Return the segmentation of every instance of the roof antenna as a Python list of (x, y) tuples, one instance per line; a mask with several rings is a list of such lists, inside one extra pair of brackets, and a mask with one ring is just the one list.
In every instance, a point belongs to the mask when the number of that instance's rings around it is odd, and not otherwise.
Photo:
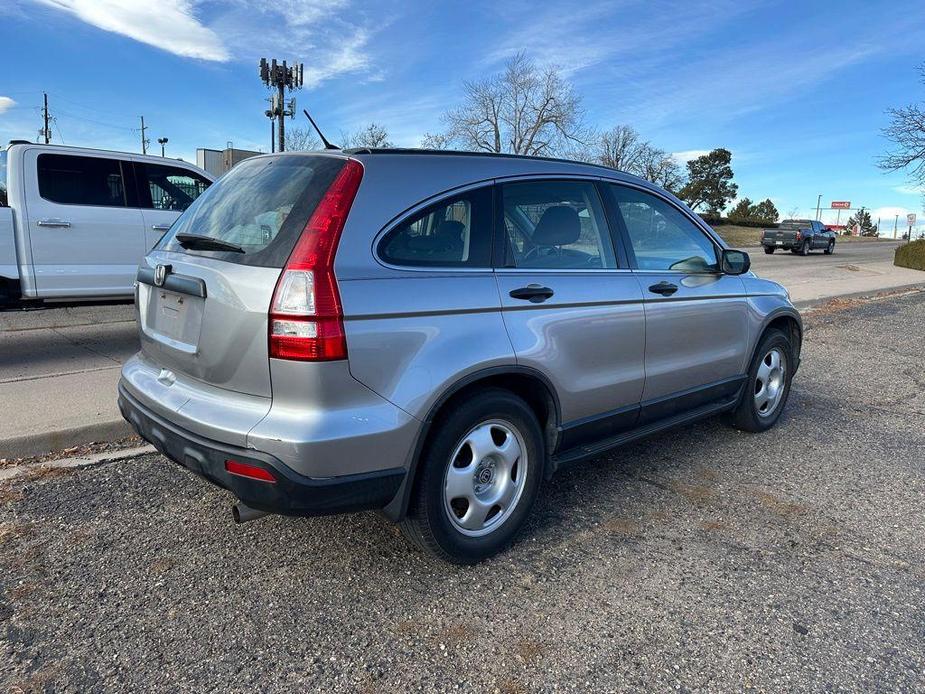
[(332, 149), (337, 150), (341, 149), (341, 148), (329, 142), (325, 137), (322, 132), (313, 119), (307, 110), (308, 109), (303, 109), (303, 112), (310, 122), (320, 137), (325, 149)]

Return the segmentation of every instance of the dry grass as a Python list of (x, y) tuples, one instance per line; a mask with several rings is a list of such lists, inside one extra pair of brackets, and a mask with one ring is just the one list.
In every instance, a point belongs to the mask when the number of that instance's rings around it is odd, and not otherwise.
[(788, 519), (797, 516), (805, 514), (808, 510), (806, 506), (784, 500), (770, 493), (759, 491), (754, 491), (755, 496), (764, 507), (775, 514)]
[(14, 503), (23, 499), (24, 497), (24, 493), (22, 489), (18, 487), (15, 487), (11, 484), (7, 483), (5, 484), (0, 484), (0, 505)]
[(716, 520), (705, 520), (700, 523), (702, 529), (709, 532), (717, 532), (731, 529), (726, 523)]
[[(713, 228), (729, 246), (736, 248), (759, 247), (762, 229), (758, 228), (733, 225), (720, 225)], [(893, 239), (886, 239), (866, 237), (843, 236), (839, 235), (836, 239), (836, 243), (875, 243)]]
[(602, 523), (602, 528), (609, 532), (629, 537), (634, 537), (640, 535), (640, 528), (639, 524), (628, 519), (616, 517), (608, 520)]
[(527, 665), (531, 665), (540, 659), (545, 654), (545, 647), (541, 642), (530, 639), (520, 639), (515, 646), (515, 654)]
[(672, 481), (668, 484), (674, 492), (682, 496), (695, 505), (701, 505), (710, 502), (714, 496), (714, 490), (710, 487), (705, 485), (689, 484), (676, 481)]

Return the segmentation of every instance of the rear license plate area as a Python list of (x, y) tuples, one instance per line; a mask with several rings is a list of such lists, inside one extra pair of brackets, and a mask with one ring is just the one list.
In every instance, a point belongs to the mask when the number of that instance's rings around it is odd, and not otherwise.
[(203, 298), (152, 287), (146, 287), (148, 298), (143, 312), (144, 328), (146, 334), (164, 344), (185, 353), (196, 354), (201, 327), (203, 306)]

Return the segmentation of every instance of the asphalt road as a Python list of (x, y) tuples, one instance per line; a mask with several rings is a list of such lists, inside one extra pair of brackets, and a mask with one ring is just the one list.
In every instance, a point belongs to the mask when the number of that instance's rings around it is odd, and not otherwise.
[(779, 282), (787, 288), (795, 304), (804, 305), (834, 296), (842, 296), (881, 291), (887, 289), (925, 282), (924, 272), (893, 266), (894, 250), (903, 242), (885, 241), (865, 242), (837, 242), (835, 253), (826, 256), (822, 250), (813, 251), (806, 257), (795, 255), (787, 251), (778, 251), (771, 255), (766, 255), (760, 247), (748, 249), (752, 263), (752, 269), (759, 276)]
[(309, 519), (265, 518), (240, 527), (230, 521), (230, 497), (157, 456), (0, 484), (0, 689), (88, 691), (441, 691), (800, 690), (911, 691), (925, 689), (925, 515), (925, 412), (922, 346), (925, 342), (925, 292), (808, 317), (804, 360), (779, 427), (762, 435), (741, 434), (714, 420), (650, 439), (558, 476), (546, 486), (524, 535), (507, 554), (472, 568), (458, 568), (429, 559), (409, 547), (391, 524), (374, 514)]

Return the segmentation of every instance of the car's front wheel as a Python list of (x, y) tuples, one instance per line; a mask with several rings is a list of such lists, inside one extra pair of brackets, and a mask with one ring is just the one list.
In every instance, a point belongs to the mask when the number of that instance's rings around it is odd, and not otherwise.
[(794, 348), (788, 335), (777, 329), (769, 331), (764, 335), (755, 352), (750, 366), (744, 391), (738, 404), (732, 415), (732, 422), (735, 427), (750, 432), (759, 432), (767, 430), (777, 422), (786, 404), (789, 394), (795, 363)]
[(825, 254), (830, 255), (834, 253), (835, 243), (834, 239), (833, 241), (830, 241), (827, 247), (824, 252)]
[(498, 553), (510, 544), (528, 516), (541, 484), (545, 455), (542, 433), (534, 413), (523, 400), (508, 391), (489, 388), (455, 407), (433, 425), (435, 430), (419, 464), (421, 472), (414, 491), (408, 516), (401, 525), (404, 534), (415, 544), (434, 555), (454, 563), (471, 564)]

